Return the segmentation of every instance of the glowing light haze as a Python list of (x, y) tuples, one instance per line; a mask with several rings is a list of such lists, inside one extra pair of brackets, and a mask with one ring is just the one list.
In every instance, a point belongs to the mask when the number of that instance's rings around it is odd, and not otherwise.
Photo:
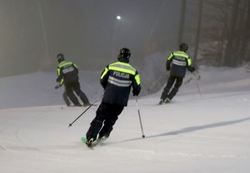
[(81, 70), (100, 70), (108, 63), (116, 59), (118, 52), (121, 47), (130, 47), (132, 54), (131, 61), (138, 67), (143, 67), (143, 60), (146, 56), (159, 51), (165, 51), (176, 45), (177, 29), (179, 26), (178, 20), (172, 20), (174, 15), (178, 19), (180, 16), (179, 12), (181, 0), (174, 1), (168, 0), (106, 0), (104, 1), (96, 0), (23, 0), (0, 0), (0, 34), (1, 38), (0, 43), (0, 76), (12, 75), (33, 72), (41, 70), (54, 70), (56, 64), (55, 57), (58, 52), (62, 52), (79, 66)]

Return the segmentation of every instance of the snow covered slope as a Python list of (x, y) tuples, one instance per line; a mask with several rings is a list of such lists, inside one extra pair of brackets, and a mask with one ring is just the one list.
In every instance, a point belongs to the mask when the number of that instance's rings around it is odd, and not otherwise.
[[(130, 100), (129, 105), (121, 115), (110, 137), (103, 146), (98, 146), (91, 150), (80, 142), (80, 137), (85, 135), (91, 121), (95, 115), (96, 106), (92, 108), (69, 129), (67, 125), (85, 109), (55, 105), (47, 106), (44, 99), (48, 99), (51, 104), (54, 97), (61, 97), (60, 93), (55, 93), (48, 96), (44, 90), (43, 97), (40, 92), (36, 93), (30, 88), (31, 93), (30, 97), (41, 98), (43, 106), (34, 106), (35, 104), (21, 108), (17, 104), (17, 108), (4, 108), (0, 110), (0, 172), (17, 173), (67, 173), (72, 172), (76, 173), (85, 172), (98, 173), (102, 172), (119, 173), (126, 173), (130, 172), (139, 173), (197, 173), (248, 173), (250, 169), (250, 87), (250, 76), (244, 68), (232, 69), (220, 69), (209, 67), (201, 67), (201, 78), (199, 82), (193, 79), (188, 83), (184, 84), (171, 104), (159, 106), (157, 105), (161, 92), (148, 96), (139, 99), (139, 108), (136, 104), (134, 99)], [(1, 94), (10, 92), (9, 97), (14, 100), (15, 96), (8, 89), (15, 88), (18, 92), (17, 84), (8, 78), (1, 79), (1, 86), (4, 82), (5, 88), (0, 90)], [(43, 74), (36, 74), (20, 79), (22, 83), (31, 83), (29, 79), (34, 79), (35, 86)], [(146, 138), (142, 140), (137, 111), (140, 108)], [(21, 94), (19, 97), (30, 98)], [(51, 86), (55, 83), (51, 79)], [(192, 77), (187, 75), (186, 80)], [(4, 102), (1, 96), (1, 104)], [(12, 83), (11, 87), (6, 85)]]

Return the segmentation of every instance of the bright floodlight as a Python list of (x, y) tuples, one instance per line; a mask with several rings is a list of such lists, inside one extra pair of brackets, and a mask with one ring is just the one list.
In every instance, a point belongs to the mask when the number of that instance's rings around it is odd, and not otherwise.
[(116, 16), (116, 18), (117, 20), (121, 20), (121, 16), (117, 15), (119, 16)]

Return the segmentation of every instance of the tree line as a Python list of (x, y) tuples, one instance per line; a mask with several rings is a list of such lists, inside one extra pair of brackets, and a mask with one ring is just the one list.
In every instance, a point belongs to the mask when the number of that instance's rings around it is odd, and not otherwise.
[[(194, 59), (195, 63), (200, 64), (208, 64), (222, 66), (230, 66), (232, 67), (240, 65), (250, 61), (250, 49), (249, 45), (250, 35), (250, 0), (199, 0), (195, 1), (187, 0), (189, 1), (184, 0), (186, 4), (191, 3), (185, 7), (190, 9), (193, 5), (197, 6), (191, 10), (186, 9), (188, 17), (186, 17), (186, 25), (192, 21), (196, 21), (195, 29), (191, 30), (186, 30), (183, 32), (192, 32), (196, 39), (194, 41)], [(198, 12), (194, 15), (195, 10)]]

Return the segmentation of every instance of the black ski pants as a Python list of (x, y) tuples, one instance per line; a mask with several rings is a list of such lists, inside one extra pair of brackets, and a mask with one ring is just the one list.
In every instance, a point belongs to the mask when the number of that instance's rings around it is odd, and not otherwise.
[(80, 89), (80, 83), (78, 81), (74, 81), (76, 82), (65, 83), (65, 88), (67, 95), (73, 103), (73, 104), (77, 106), (81, 105), (78, 100), (74, 93), (74, 92), (79, 96), (82, 101), (84, 105), (89, 105), (89, 101), (87, 97), (84, 92)]
[[(183, 77), (179, 77), (170, 75), (169, 79), (168, 80), (167, 84), (162, 93), (161, 98), (161, 99), (165, 100), (167, 98), (171, 100), (176, 94), (177, 93), (179, 89), (182, 84), (183, 80)], [(172, 89), (173, 84), (174, 86)]]
[(99, 133), (99, 137), (100, 139), (103, 135), (104, 136), (108, 137), (113, 129), (113, 126), (117, 120), (119, 115), (120, 115), (124, 107), (124, 106), (113, 104), (104, 103), (102, 102), (98, 108), (96, 112), (96, 116), (91, 123), (86, 135), (87, 139), (88, 140), (92, 139), (90, 138), (96, 139)]
[(63, 99), (68, 107), (69, 105), (70, 107), (70, 103), (71, 104), (66, 92), (65, 90), (63, 94)]

